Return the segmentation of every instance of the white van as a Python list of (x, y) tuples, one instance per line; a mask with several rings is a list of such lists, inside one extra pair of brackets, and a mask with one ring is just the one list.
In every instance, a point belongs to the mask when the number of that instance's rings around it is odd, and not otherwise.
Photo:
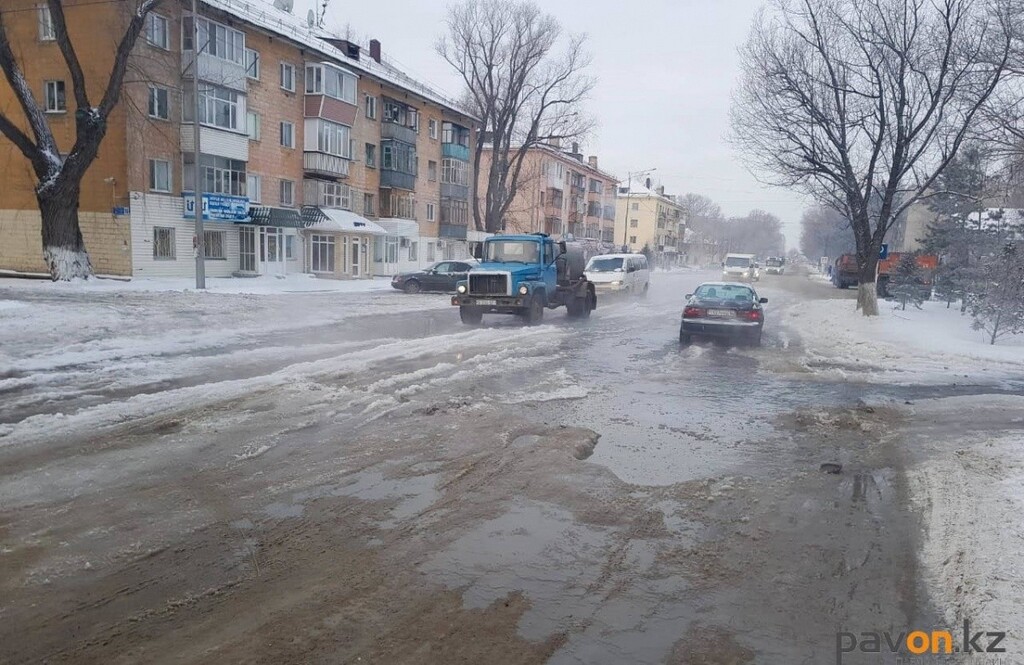
[(584, 273), (588, 280), (594, 283), (595, 289), (601, 293), (629, 293), (639, 295), (646, 295), (649, 287), (650, 271), (646, 256), (642, 254), (608, 254), (593, 256), (586, 265)]
[(726, 255), (725, 259), (722, 264), (722, 275), (723, 281), (741, 281), (750, 282), (759, 281), (760, 273), (756, 260), (756, 256), (752, 254), (737, 254), (731, 253)]

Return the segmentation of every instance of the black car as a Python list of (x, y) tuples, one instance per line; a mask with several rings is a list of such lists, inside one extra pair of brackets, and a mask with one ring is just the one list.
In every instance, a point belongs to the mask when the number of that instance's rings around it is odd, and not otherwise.
[(689, 344), (695, 336), (760, 345), (764, 321), (764, 311), (761, 305), (767, 302), (767, 298), (759, 298), (755, 290), (747, 284), (726, 282), (708, 282), (700, 285), (693, 294), (687, 295), (687, 302), (683, 310), (679, 338), (681, 344)]
[(474, 264), (464, 261), (440, 261), (425, 269), (413, 272), (401, 273), (394, 276), (391, 283), (392, 287), (410, 293), (416, 293), (422, 291), (454, 292), (458, 281), (467, 279), (467, 274)]

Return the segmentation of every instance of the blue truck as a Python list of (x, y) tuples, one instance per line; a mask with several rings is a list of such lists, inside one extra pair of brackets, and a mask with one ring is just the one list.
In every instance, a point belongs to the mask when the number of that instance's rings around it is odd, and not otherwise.
[(513, 314), (522, 317), (527, 324), (536, 325), (542, 321), (544, 310), (565, 306), (570, 318), (588, 318), (597, 305), (595, 286), (584, 276), (585, 260), (583, 248), (574, 242), (556, 241), (545, 233), (496, 235), (487, 239), (482, 248), (481, 264), (468, 272), (466, 280), (458, 282), (450, 304), (459, 307), (461, 321), (468, 325), (478, 325), (485, 313)]

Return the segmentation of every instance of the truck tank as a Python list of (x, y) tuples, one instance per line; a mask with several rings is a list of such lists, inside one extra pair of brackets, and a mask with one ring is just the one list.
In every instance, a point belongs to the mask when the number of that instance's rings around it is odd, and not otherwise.
[(583, 245), (579, 243), (566, 241), (566, 253), (560, 256), (557, 261), (558, 273), (557, 278), (559, 283), (579, 280), (583, 277), (586, 264), (586, 259)]

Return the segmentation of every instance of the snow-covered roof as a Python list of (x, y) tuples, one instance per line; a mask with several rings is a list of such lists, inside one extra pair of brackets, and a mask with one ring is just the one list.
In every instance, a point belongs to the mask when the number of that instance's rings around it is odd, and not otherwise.
[(305, 227), (307, 230), (325, 232), (356, 233), (375, 235), (387, 235), (387, 231), (376, 223), (366, 219), (355, 213), (346, 210), (327, 208), (319, 208), (316, 220)]
[(323, 55), (333, 59), (358, 72), (367, 74), (415, 94), (427, 100), (468, 118), (475, 118), (456, 102), (422, 82), (416, 80), (385, 62), (378, 63), (367, 55), (358, 59), (351, 58), (344, 52), (331, 44), (319, 34), (319, 29), (309, 26), (306, 21), (275, 7), (271, 3), (260, 0), (201, 0), (205, 5), (220, 10), (263, 29), (292, 40)]
[(630, 185), (620, 185), (617, 190), (618, 197), (623, 198), (628, 196), (632, 198), (641, 197), (649, 197), (659, 199), (671, 205), (682, 208), (677, 202), (669, 196), (662, 194), (643, 185), (632, 184)]
[(984, 210), (972, 213), (968, 217), (969, 221), (981, 228), (992, 229), (1024, 225), (1024, 209), (1012, 208), (988, 208)]

